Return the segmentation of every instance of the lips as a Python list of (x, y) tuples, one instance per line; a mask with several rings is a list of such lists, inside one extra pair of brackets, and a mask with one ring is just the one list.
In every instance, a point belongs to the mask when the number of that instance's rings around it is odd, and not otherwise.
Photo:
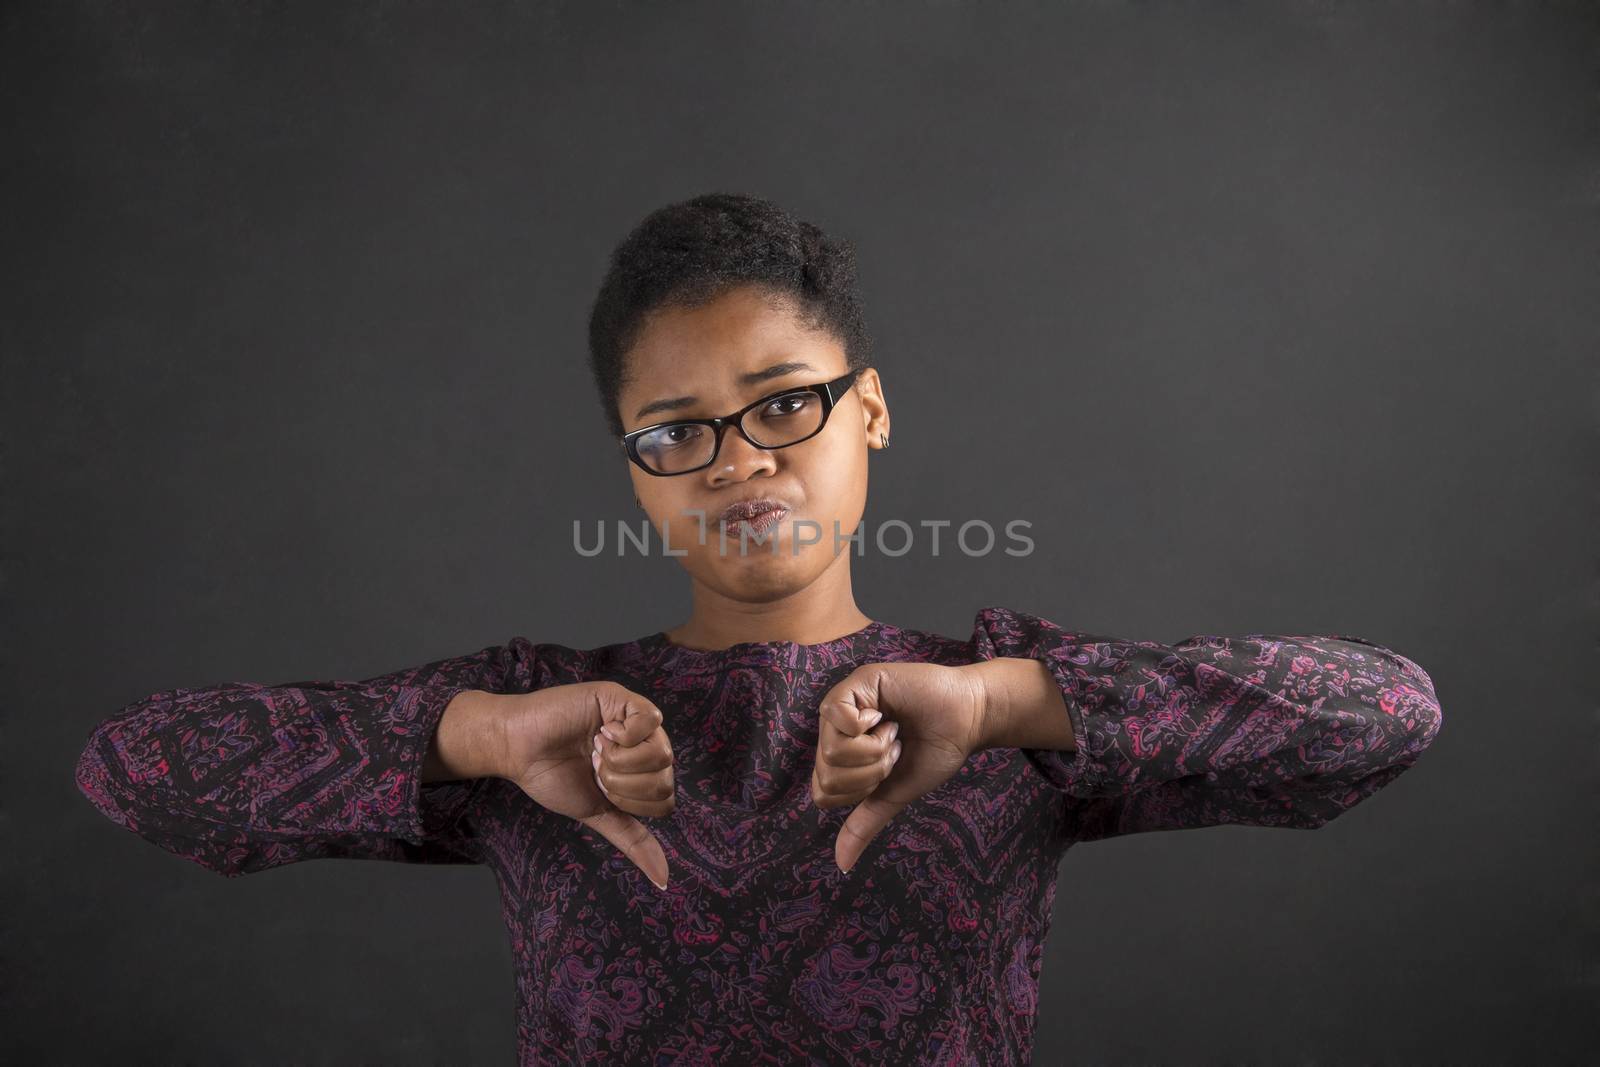
[(728, 527), (735, 526), (741, 522), (749, 522), (752, 528), (759, 531), (768, 528), (780, 520), (790, 509), (781, 501), (769, 498), (760, 498), (736, 502), (725, 509), (719, 519), (720, 524)]

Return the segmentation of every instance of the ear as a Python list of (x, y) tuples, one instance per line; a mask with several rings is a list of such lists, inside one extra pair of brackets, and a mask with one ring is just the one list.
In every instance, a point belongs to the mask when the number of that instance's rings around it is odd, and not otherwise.
[(881, 380), (875, 368), (867, 367), (858, 377), (855, 384), (862, 412), (863, 429), (869, 448), (884, 448), (890, 432), (890, 420)]

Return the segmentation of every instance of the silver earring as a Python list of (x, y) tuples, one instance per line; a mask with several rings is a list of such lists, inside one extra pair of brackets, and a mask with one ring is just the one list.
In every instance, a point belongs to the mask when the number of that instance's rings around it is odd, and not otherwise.
[(642, 508), (642, 501), (635, 495), (635, 501), (636, 505)]
[(888, 436), (885, 434), (880, 434), (881, 447), (886, 450), (889, 446)]

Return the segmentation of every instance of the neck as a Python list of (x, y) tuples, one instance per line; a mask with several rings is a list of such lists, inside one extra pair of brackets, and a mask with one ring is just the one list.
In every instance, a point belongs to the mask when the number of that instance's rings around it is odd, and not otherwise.
[(736, 600), (695, 581), (693, 588), (693, 611), (688, 622), (665, 632), (672, 643), (695, 649), (719, 650), (740, 642), (786, 641), (801, 644), (817, 644), (845, 636), (870, 624), (873, 620), (860, 611), (853, 598), (848, 549), (840, 553), (822, 575), (801, 590), (776, 599), (761, 601)]

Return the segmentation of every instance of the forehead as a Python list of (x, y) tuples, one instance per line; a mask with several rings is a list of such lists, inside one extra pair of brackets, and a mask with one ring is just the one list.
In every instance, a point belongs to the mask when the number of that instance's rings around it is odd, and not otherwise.
[[(692, 395), (710, 407), (727, 406), (737, 399), (755, 397), (784, 386), (790, 380), (808, 382), (821, 375), (833, 378), (847, 369), (844, 350), (829, 332), (807, 329), (785, 297), (752, 287), (739, 287), (695, 308), (665, 307), (652, 312), (627, 355), (627, 377), (618, 394), (623, 417), (630, 420), (638, 408), (660, 398)], [(741, 376), (787, 360), (805, 361), (817, 369), (754, 385), (740, 385)]]

